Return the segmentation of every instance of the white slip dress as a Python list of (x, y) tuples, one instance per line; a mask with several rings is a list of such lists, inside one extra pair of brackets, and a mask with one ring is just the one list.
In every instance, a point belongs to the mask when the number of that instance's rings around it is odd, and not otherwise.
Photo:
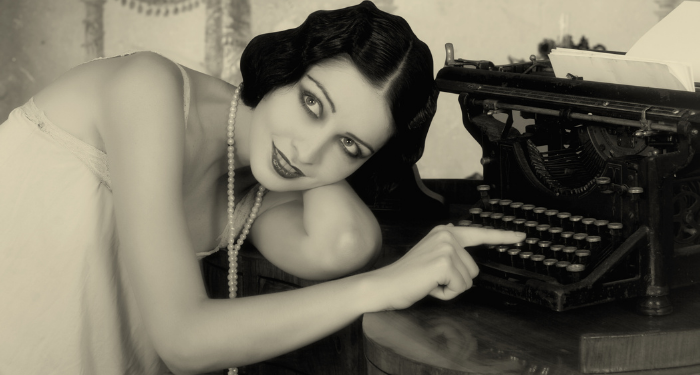
[[(0, 294), (3, 302), (0, 306), (0, 374), (102, 374), (165, 374), (170, 373), (156, 352), (143, 326), (130, 283), (120, 262), (111, 188), (106, 154), (74, 137), (52, 123), (31, 99), (24, 105), (14, 110), (0, 127)], [(236, 228), (241, 228), (255, 200), (255, 186), (238, 203), (235, 212)], [(189, 106), (190, 84), (186, 71), (179, 65), (184, 81), (184, 113), (186, 124)], [(196, 255), (201, 258), (216, 251), (218, 247)], [(225, 246), (226, 237), (222, 232), (220, 246)]]

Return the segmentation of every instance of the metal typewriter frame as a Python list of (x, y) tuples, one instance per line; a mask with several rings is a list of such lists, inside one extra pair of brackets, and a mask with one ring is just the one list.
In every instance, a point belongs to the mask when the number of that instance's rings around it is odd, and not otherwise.
[[(436, 84), (439, 91), (457, 94), (463, 117), (464, 126), (483, 148), (484, 181), (498, 197), (510, 191), (512, 180), (517, 177), (533, 183), (525, 194), (536, 195), (541, 202), (557, 201), (575, 205), (577, 200), (602, 193), (619, 198), (619, 220), (625, 223), (625, 241), (583, 279), (571, 284), (561, 284), (551, 277), (493, 262), (474, 254), (482, 269), (475, 285), (538, 304), (558, 311), (632, 297), (640, 297), (637, 307), (641, 313), (649, 315), (664, 315), (673, 311), (668, 296), (671, 287), (696, 283), (700, 272), (700, 241), (679, 251), (674, 244), (674, 215), (672, 204), (674, 191), (682, 181), (700, 181), (700, 162), (693, 157), (700, 146), (700, 94), (686, 92), (554, 78), (547, 60), (499, 66), (483, 61), (455, 60), (451, 45), (447, 44), (446, 66), (437, 73)], [(513, 111), (521, 111), (522, 117), (535, 118), (541, 143), (561, 146), (562, 124), (579, 124), (581, 128), (594, 129), (607, 126), (633, 128), (634, 136), (659, 146), (645, 149), (646, 155), (613, 155), (613, 148), (599, 176), (614, 174), (612, 184), (604, 186), (585, 186), (568, 196), (541, 184), (529, 168), (525, 168), (527, 156), (522, 150), (523, 136), (513, 129)], [(623, 279), (606, 281), (606, 275), (630, 257), (639, 264), (635, 275)], [(491, 117), (494, 112), (505, 112), (509, 115), (505, 123)], [(630, 194), (629, 187), (644, 185), (643, 194)]]

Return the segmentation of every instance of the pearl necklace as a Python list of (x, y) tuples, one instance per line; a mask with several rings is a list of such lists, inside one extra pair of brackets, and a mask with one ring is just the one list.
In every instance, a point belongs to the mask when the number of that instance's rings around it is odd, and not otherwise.
[[(229, 231), (227, 244), (229, 268), (228, 275), (229, 298), (234, 299), (237, 294), (237, 259), (239, 251), (249, 232), (251, 226), (256, 218), (266, 189), (261, 185), (257, 191), (254, 205), (242, 229), (237, 242), (235, 241), (234, 214), (234, 178), (235, 174), (234, 167), (234, 129), (238, 103), (241, 89), (243, 84), (242, 83), (236, 88), (231, 102), (227, 130), (227, 158), (228, 162), (227, 201), (228, 225)], [(233, 375), (238, 374), (238, 368), (229, 368), (228, 374)]]

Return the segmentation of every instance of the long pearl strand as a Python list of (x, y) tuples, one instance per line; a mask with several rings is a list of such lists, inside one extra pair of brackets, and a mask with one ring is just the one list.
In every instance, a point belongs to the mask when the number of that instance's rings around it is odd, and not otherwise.
[[(228, 275), (229, 298), (234, 299), (237, 295), (237, 259), (239, 251), (249, 232), (251, 226), (256, 218), (266, 189), (261, 185), (257, 191), (254, 205), (242, 229), (237, 242), (235, 240), (236, 231), (234, 227), (234, 182), (235, 178), (234, 157), (234, 132), (237, 109), (242, 83), (236, 89), (232, 98), (228, 120), (227, 131), (227, 158), (228, 162), (227, 201), (228, 225), (229, 231), (227, 244), (229, 268)], [(228, 374), (233, 375), (238, 374), (238, 368), (229, 368)]]

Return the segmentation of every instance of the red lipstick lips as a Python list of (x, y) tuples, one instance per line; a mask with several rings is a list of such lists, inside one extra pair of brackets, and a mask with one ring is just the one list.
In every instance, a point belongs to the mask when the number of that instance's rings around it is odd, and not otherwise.
[(300, 177), (304, 177), (305, 175), (301, 170), (292, 165), (288, 158), (278, 149), (275, 146), (273, 141), (272, 146), (272, 155), (271, 159), (274, 170), (282, 177), (288, 179), (296, 178)]

